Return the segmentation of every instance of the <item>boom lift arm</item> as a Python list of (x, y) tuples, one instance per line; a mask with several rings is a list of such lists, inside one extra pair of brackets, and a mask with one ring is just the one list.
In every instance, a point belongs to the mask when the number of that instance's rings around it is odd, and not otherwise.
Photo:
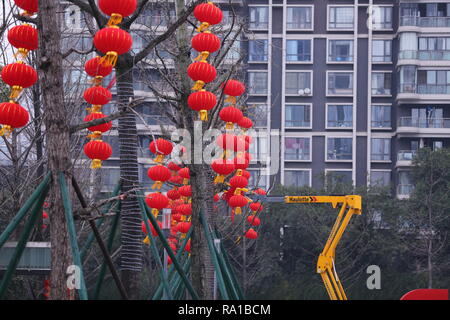
[(335, 260), (335, 251), (338, 244), (353, 215), (361, 215), (362, 211), (362, 200), (361, 196), (355, 195), (349, 195), (345, 196), (300, 196), (270, 197), (261, 198), (261, 201), (272, 202), (283, 202), (287, 204), (312, 203), (329, 203), (336, 209), (339, 203), (341, 205), (339, 213), (323, 250), (318, 259), (316, 272), (320, 274), (325, 285), (328, 294), (331, 300), (348, 300), (342, 285), (337, 275), (334, 262)]

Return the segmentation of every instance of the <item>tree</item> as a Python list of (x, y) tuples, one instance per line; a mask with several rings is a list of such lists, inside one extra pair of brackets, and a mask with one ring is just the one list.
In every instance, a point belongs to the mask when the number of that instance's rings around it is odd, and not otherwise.
[(407, 203), (409, 211), (404, 217), (405, 240), (411, 251), (415, 254), (418, 273), (426, 273), (426, 281), (428, 288), (448, 287), (448, 283), (442, 282), (450, 267), (449, 243), (450, 223), (450, 149), (444, 148), (433, 151), (428, 148), (422, 148), (414, 158), (411, 173), (414, 189)]

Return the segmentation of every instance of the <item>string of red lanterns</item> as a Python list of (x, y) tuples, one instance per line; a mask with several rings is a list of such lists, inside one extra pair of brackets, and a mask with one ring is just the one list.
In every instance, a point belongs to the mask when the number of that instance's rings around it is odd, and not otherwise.
[[(127, 53), (131, 48), (133, 40), (130, 34), (116, 26), (122, 22), (123, 18), (130, 16), (137, 8), (137, 0), (99, 0), (98, 5), (100, 10), (110, 17), (106, 27), (98, 31), (95, 35), (93, 41), (95, 47), (105, 55), (102, 57), (96, 57), (87, 61), (85, 65), (85, 71), (89, 76), (93, 78), (93, 86), (85, 90), (83, 97), (91, 107), (87, 109), (89, 113), (84, 119), (85, 122), (104, 118), (107, 116), (102, 113), (102, 106), (108, 104), (112, 99), (112, 94), (109, 89), (102, 86), (102, 82), (103, 78), (111, 74), (117, 62), (118, 56)], [(112, 154), (112, 149), (109, 144), (101, 140), (102, 135), (112, 129), (112, 121), (87, 128), (92, 133), (87, 136), (92, 140), (85, 145), (84, 150), (86, 156), (92, 160), (91, 169), (97, 169), (101, 168), (102, 161), (109, 159)]]
[[(0, 136), (9, 136), (13, 130), (26, 126), (29, 120), (29, 112), (17, 102), (23, 90), (32, 86), (37, 82), (38, 78), (36, 70), (31, 66), (26, 64), (26, 60), (29, 52), (38, 49), (38, 30), (34, 27), (26, 23), (21, 25), (15, 26), (9, 29), (7, 36), (8, 42), (17, 50), (14, 56), (18, 60), (14, 63), (9, 64), (4, 67), (1, 72), (1, 78), (10, 88), (9, 102), (0, 103), (0, 124), (2, 127), (0, 130)], [(21, 12), (21, 16), (34, 16), (38, 11), (38, 0), (15, 0), (16, 6), (25, 11)]]

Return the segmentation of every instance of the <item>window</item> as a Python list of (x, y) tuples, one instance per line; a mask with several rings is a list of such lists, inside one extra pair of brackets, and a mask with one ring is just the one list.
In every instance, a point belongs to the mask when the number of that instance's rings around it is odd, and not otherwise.
[(284, 173), (284, 185), (287, 186), (299, 187), (310, 186), (310, 171), (308, 170), (285, 170)]
[(107, 190), (113, 190), (114, 187), (118, 184), (120, 176), (120, 169), (118, 168), (113, 168), (103, 167), (101, 170), (101, 174), (102, 186), (106, 187)]
[(86, 26), (86, 22), (84, 14), (80, 9), (78, 6), (73, 5), (69, 6), (65, 9), (65, 17), (66, 27), (72, 29), (78, 29), (85, 28)]
[(372, 62), (391, 62), (392, 58), (391, 59), (392, 50), (392, 40), (373, 40), (372, 43)]
[(311, 72), (286, 72), (286, 84), (285, 86), (286, 94), (297, 95), (309, 95), (312, 93), (311, 86)]
[(285, 160), (297, 160), (310, 161), (310, 138), (285, 138)]
[(267, 61), (268, 59), (268, 40), (249, 40), (249, 61)]
[(423, 94), (450, 94), (450, 70), (418, 70), (417, 74), (418, 88), (418, 92), (416, 93)]
[(353, 126), (353, 122), (352, 105), (329, 105), (327, 112), (327, 128), (350, 128)]
[(287, 128), (292, 127), (299, 127), (299, 128), (303, 127), (307, 128), (311, 126), (311, 105), (285, 105), (285, 125)]
[(240, 59), (241, 55), (241, 41), (239, 35), (234, 42), (231, 40), (235, 38), (235, 33), (232, 32), (225, 42), (223, 43), (229, 46), (231, 45), (230, 49), (227, 53), (225, 57), (225, 59), (228, 63), (232, 63), (236, 62)]
[(392, 7), (374, 6), (373, 5), (372, 18), (372, 24), (373, 30), (390, 29), (392, 28)]
[(374, 138), (372, 139), (371, 150), (371, 160), (376, 161), (387, 161), (391, 160), (391, 139), (389, 138)]
[(252, 161), (262, 161), (262, 162), (266, 161), (269, 154), (268, 149), (268, 138), (265, 136), (253, 136), (253, 139), (249, 149), (249, 154), (250, 152)]
[(329, 72), (328, 75), (328, 94), (335, 95), (353, 95), (353, 73), (349, 72)]
[(310, 62), (312, 60), (311, 57), (311, 40), (287, 40), (286, 43), (287, 48), (286, 49), (286, 60), (289, 61)]
[(391, 106), (381, 105), (373, 105), (372, 108), (372, 127), (377, 128), (391, 128)]
[(335, 185), (342, 184), (353, 184), (353, 182), (352, 171), (336, 170), (328, 170), (327, 173), (326, 180), (326, 184), (327, 188), (333, 188), (337, 186)]
[(416, 90), (416, 79), (415, 81), (416, 75), (416, 67), (414, 66), (401, 66), (400, 69), (400, 87), (399, 89), (400, 93), (414, 93)]
[(352, 138), (327, 138), (327, 160), (352, 160)]
[(287, 7), (287, 30), (312, 29), (312, 7)]
[(450, 37), (419, 37), (419, 54), (418, 58), (421, 60), (450, 60)]
[(353, 7), (329, 7), (329, 14), (328, 29), (353, 29), (354, 25), (354, 11)]
[(408, 195), (412, 192), (413, 188), (412, 181), (411, 183), (410, 171), (399, 171), (398, 174), (398, 180), (399, 180), (397, 193), (400, 195)]
[(248, 171), (250, 174), (251, 175), (249, 179), (249, 187), (252, 188), (256, 188), (256, 187), (264, 189), (266, 188), (266, 176), (262, 174), (263, 173), (259, 170), (252, 170), (248, 169)]
[(375, 72), (373, 73), (372, 74), (372, 95), (390, 95), (391, 93), (391, 73), (387, 73)]
[(267, 127), (268, 117), (268, 109), (267, 105), (250, 105), (247, 110), (248, 116), (253, 122), (254, 127)]
[(268, 79), (267, 72), (248, 72), (249, 78), (249, 93), (252, 94), (267, 94), (268, 90)]
[(329, 40), (328, 59), (329, 62), (352, 62), (353, 60), (353, 40)]
[(268, 7), (250, 7), (249, 12), (250, 16), (250, 20), (249, 25), (251, 29), (267, 29), (268, 27), (268, 18), (269, 14)]
[(371, 171), (370, 178), (370, 186), (375, 187), (385, 187), (390, 185), (391, 181), (391, 172), (389, 171)]

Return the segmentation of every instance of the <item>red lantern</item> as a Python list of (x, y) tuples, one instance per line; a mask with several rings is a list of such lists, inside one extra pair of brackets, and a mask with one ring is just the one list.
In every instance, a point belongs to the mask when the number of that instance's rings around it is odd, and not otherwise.
[(173, 162), (169, 162), (168, 164), (168, 168), (171, 170), (176, 172), (180, 170), (181, 168), (181, 167), (177, 165), (177, 164)]
[(191, 241), (189, 238), (188, 242), (187, 242), (184, 250), (190, 253), (191, 251)]
[(153, 160), (156, 162), (162, 162), (165, 156), (170, 155), (173, 149), (173, 146), (171, 142), (167, 140), (160, 138), (156, 139), (158, 140), (154, 140), (150, 143), (149, 147), (150, 151), (154, 154), (157, 154), (157, 157)]
[(191, 222), (180, 222), (178, 225), (178, 231), (184, 234), (188, 233), (190, 228), (191, 228)]
[(169, 205), (169, 199), (164, 195), (158, 192), (159, 193), (152, 193), (148, 195), (147, 196), (145, 200), (147, 204), (151, 209), (152, 207), (152, 213), (155, 217), (158, 215), (159, 211), (165, 208)]
[(26, 57), (29, 51), (37, 50), (38, 46), (38, 33), (37, 29), (27, 24), (16, 26), (10, 29), (7, 36), (9, 43), (14, 47), (18, 49), (20, 54), (24, 57)]
[(251, 239), (253, 240), (258, 238), (258, 234), (254, 229), (251, 228), (246, 232), (245, 236), (246, 238)]
[(194, 62), (188, 67), (187, 72), (189, 76), (192, 80), (196, 82), (192, 90), (197, 91), (202, 89), (205, 84), (211, 82), (215, 79), (217, 75), (217, 71), (215, 67), (210, 64), (206, 62)]
[(234, 150), (234, 146), (236, 141), (236, 136), (232, 134), (222, 134), (218, 136), (216, 140), (216, 144), (220, 147), (225, 150)]
[(246, 197), (242, 195), (233, 195), (228, 201), (229, 206), (235, 209), (235, 213), (237, 214), (241, 214), (242, 212), (242, 207), (244, 207), (247, 205), (248, 201)]
[(0, 131), (0, 136), (9, 136), (13, 129), (24, 127), (28, 123), (29, 119), (29, 114), (27, 110), (18, 104), (14, 102), (5, 102), (0, 104), (0, 124), (2, 125), (2, 129)]
[(101, 163), (111, 157), (112, 153), (112, 149), (110, 145), (107, 143), (101, 140), (92, 140), (85, 145), (84, 150), (86, 156), (92, 160), (92, 164), (90, 168), (95, 169), (101, 168)]
[(38, 78), (36, 70), (32, 67), (21, 62), (15, 62), (17, 63), (10, 64), (6, 66), (2, 69), (1, 76), (2, 80), (11, 87), (11, 91), (10, 98), (13, 99), (17, 98), (24, 88), (30, 87), (36, 83)]
[(172, 200), (175, 200), (180, 199), (180, 194), (177, 189), (172, 189), (167, 192), (167, 197)]
[(25, 10), (27, 15), (32, 15), (37, 12), (38, 12), (38, 0), (14, 0), (15, 4), (20, 8), (24, 10)]
[(100, 86), (95, 86), (85, 90), (84, 94), (84, 98), (89, 104), (98, 106), (107, 104), (111, 101), (112, 97), (112, 93), (107, 89)]
[(219, 194), (215, 194), (213, 200), (215, 202), (216, 202), (220, 201), (220, 197)]
[(251, 205), (249, 206), (253, 214), (257, 214), (255, 213), (260, 212), (265, 208), (260, 204), (262, 203), (257, 202), (253, 202), (249, 204)]
[[(98, 125), (94, 126), (88, 128), (88, 130), (94, 133), (94, 134), (88, 137), (92, 138), (98, 138), (100, 137), (102, 133), (104, 133), (108, 131), (112, 128), (112, 122), (110, 121), (103, 124)], [(88, 115), (84, 118), (84, 122), (89, 122), (94, 120), (101, 119), (106, 117), (107, 116), (101, 113), (100, 113), (95, 112)]]
[(215, 25), (221, 22), (223, 18), (223, 14), (221, 10), (212, 2), (203, 3), (196, 6), (194, 10), (194, 15), (202, 24), (198, 30), (200, 32), (207, 28), (211, 25)]
[(109, 26), (114, 25), (120, 24), (124, 17), (130, 16), (136, 10), (137, 6), (137, 0), (120, 0), (122, 1), (114, 0), (99, 0), (98, 5), (101, 11), (107, 15), (111, 17), (108, 23)]
[(248, 170), (242, 170), (242, 169), (238, 171), (236, 175), (238, 175), (239, 177), (239, 175), (247, 179), (248, 180), (250, 180), (251, 176), (250, 172), (246, 171)]
[(224, 85), (224, 93), (227, 95), (235, 97), (240, 96), (245, 93), (245, 88), (244, 84), (239, 81), (235, 80), (228, 80)]
[[(149, 219), (148, 222), (148, 223), (150, 226), (151, 231), (153, 236), (156, 237), (158, 235), (156, 230), (151, 223)], [(142, 221), (141, 224), (141, 228), (143, 233), (147, 234), (147, 229), (144, 221)], [(162, 229), (162, 223), (159, 221), (157, 221), (157, 223), (160, 229)]]
[(211, 166), (214, 171), (219, 175), (215, 177), (214, 183), (223, 183), (226, 176), (230, 174), (234, 171), (234, 162), (229, 160), (223, 159), (217, 159), (212, 162)]
[(234, 162), (236, 170), (244, 170), (248, 168), (250, 162), (246, 157), (240, 156), (234, 158)]
[(261, 222), (261, 221), (258, 217), (254, 216), (249, 216), (248, 215), (247, 220), (252, 226), (259, 226)]
[(42, 219), (48, 219), (49, 217), (48, 213), (44, 211), (43, 210)]
[(102, 64), (101, 59), (101, 57), (94, 57), (86, 62), (85, 65), (85, 70), (88, 75), (92, 77), (100, 79), (107, 76), (112, 73), (113, 67), (110, 65), (106, 65)]
[[(242, 129), (247, 130), (253, 127), (253, 123), (251, 119), (247, 117), (242, 117), (237, 123)], [(246, 137), (248, 137), (247, 135)]]
[(178, 213), (174, 214), (172, 214), (172, 219), (176, 221), (176, 222), (180, 222), (182, 219), (182, 215)]
[(213, 109), (217, 102), (216, 96), (212, 92), (206, 91), (202, 89), (201, 91), (195, 92), (189, 95), (188, 100), (188, 104), (191, 109), (200, 113), (200, 119), (203, 121), (208, 121), (208, 116), (207, 111)]
[(180, 213), (183, 215), (187, 216), (192, 214), (192, 205), (190, 204), (183, 204), (179, 206)]
[(229, 106), (224, 108), (220, 111), (219, 116), (221, 120), (227, 123), (226, 125), (226, 129), (231, 131), (234, 127), (234, 123), (238, 123), (243, 117), (243, 114), (241, 110), (233, 106)]
[(259, 188), (255, 190), (254, 193), (259, 195), (263, 195), (263, 196), (267, 194), (266, 191), (260, 188)]
[(181, 169), (178, 172), (179, 176), (183, 178), (183, 184), (187, 184), (190, 178), (190, 172), (189, 168), (186, 167)]
[(192, 190), (190, 185), (187, 185), (180, 187), (178, 190), (181, 196), (186, 197), (191, 197), (192, 195)]
[(234, 188), (241, 188), (239, 189), (246, 188), (248, 185), (248, 180), (245, 178), (241, 176), (234, 176), (234, 177), (230, 179), (230, 186)]
[(152, 189), (161, 189), (162, 186), (164, 182), (168, 181), (172, 175), (169, 169), (161, 165), (157, 165), (150, 168), (149, 168), (147, 173), (149, 178), (155, 182), (152, 187)]
[(191, 39), (192, 46), (196, 51), (200, 53), (199, 57), (196, 58), (196, 60), (204, 61), (208, 58), (209, 54), (219, 50), (221, 43), (220, 39), (215, 35), (207, 31), (198, 34)]
[(182, 177), (178, 175), (176, 175), (172, 176), (169, 180), (169, 182), (176, 184), (181, 184), (183, 183), (183, 179)]
[(106, 55), (102, 59), (102, 63), (105, 65), (110, 65), (115, 66), (117, 62), (118, 56), (123, 54), (127, 52), (131, 49), (133, 42), (132, 36), (127, 32), (115, 26), (107, 27), (102, 29), (97, 32), (94, 38), (94, 44), (97, 49)]

